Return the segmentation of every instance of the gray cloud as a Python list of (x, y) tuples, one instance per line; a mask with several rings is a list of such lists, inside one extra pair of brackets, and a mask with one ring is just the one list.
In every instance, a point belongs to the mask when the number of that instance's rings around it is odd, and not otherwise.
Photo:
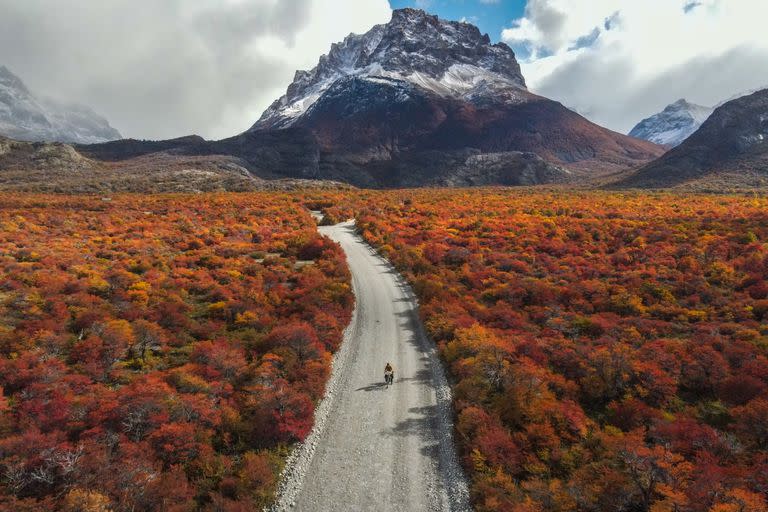
[(558, 68), (537, 85), (536, 92), (560, 101), (596, 123), (626, 133), (640, 120), (659, 111), (669, 104), (681, 98), (704, 105), (712, 106), (739, 93), (768, 85), (768, 68), (764, 65), (768, 60), (768, 51), (742, 46), (717, 56), (697, 57), (669, 71), (646, 78), (640, 77), (629, 60), (619, 58), (608, 59), (605, 55), (587, 51), (576, 59)]
[(566, 15), (551, 5), (551, 3), (545, 0), (529, 0), (526, 6), (526, 16), (530, 19), (533, 24), (537, 26), (541, 33), (543, 41), (548, 50), (553, 51), (558, 50), (566, 41), (563, 37), (563, 29), (567, 19)]
[[(35, 92), (88, 105), (105, 117), (126, 136), (142, 138), (166, 138), (196, 133), (213, 138), (228, 136), (248, 128), (272, 100), (281, 95), (297, 68), (315, 62), (332, 41), (312, 31), (312, 11), (319, 0), (211, 0), (207, 2), (183, 0), (111, 0), (105, 3), (86, 0), (0, 0), (0, 61), (23, 79)], [(374, 23), (339, 16), (339, 35)], [(299, 40), (304, 30), (315, 35), (305, 51), (276, 52), (266, 49), (275, 47), (296, 48), (308, 42)], [(381, 21), (381, 0), (367, 0), (378, 7), (377, 20)]]
[[(502, 38), (515, 47), (531, 48), (530, 56), (521, 63), (528, 85), (536, 92), (560, 101), (598, 123), (618, 131), (626, 132), (641, 119), (657, 112), (673, 101), (682, 98), (705, 105), (712, 105), (745, 91), (768, 85), (768, 44), (764, 34), (764, 20), (768, 12), (768, 3), (744, 0), (590, 0), (588, 9), (579, 0), (527, 0), (525, 15), (502, 32)], [(551, 19), (540, 14), (553, 11), (565, 16)]]

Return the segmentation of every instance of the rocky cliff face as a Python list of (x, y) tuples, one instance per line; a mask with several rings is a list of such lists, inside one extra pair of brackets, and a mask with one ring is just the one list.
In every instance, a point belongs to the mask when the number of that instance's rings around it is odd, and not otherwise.
[(318, 65), (311, 70), (297, 72), (285, 95), (273, 103), (252, 129), (262, 129), (288, 127), (295, 123), (333, 86), (352, 77), (368, 81), (404, 82), (428, 90), (439, 96), (470, 99), (505, 90), (525, 90), (525, 83), (513, 51), (503, 43), (491, 44), (487, 35), (482, 35), (476, 27), (470, 24), (443, 20), (419, 10), (404, 9), (394, 11), (390, 23), (375, 26), (366, 34), (349, 36), (340, 43), (332, 45), (330, 52), (320, 58)]
[(13, 74), (5, 66), (0, 66), (0, 135), (23, 141), (53, 141), (75, 143), (98, 143), (121, 138), (120, 133), (109, 125), (107, 121), (86, 107), (78, 105), (70, 105), (44, 98), (38, 98), (27, 88), (20, 78)]
[[(661, 154), (663, 149), (651, 143), (627, 137), (595, 125), (560, 104), (528, 92), (514, 52), (503, 43), (493, 44), (471, 24), (443, 20), (416, 9), (395, 10), (390, 22), (361, 35), (351, 35), (331, 49), (311, 71), (298, 71), (286, 94), (269, 107), (248, 133), (262, 133), (289, 128), (315, 140), (318, 153), (317, 176), (346, 180), (361, 186), (398, 186), (407, 174), (419, 177), (424, 184), (448, 162), (462, 162), (454, 171), (465, 173), (464, 156), (466, 151), (504, 155), (534, 153), (556, 167), (569, 167), (581, 174), (597, 174), (638, 166)], [(520, 158), (510, 157), (509, 165), (522, 164)], [(430, 153), (433, 165), (422, 155)], [(540, 173), (535, 176), (553, 176), (553, 173)]]

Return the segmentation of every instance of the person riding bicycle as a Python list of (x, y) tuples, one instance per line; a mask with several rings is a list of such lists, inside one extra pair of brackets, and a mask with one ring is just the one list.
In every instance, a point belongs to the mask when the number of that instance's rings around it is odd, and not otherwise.
[(389, 384), (393, 383), (394, 377), (394, 369), (390, 362), (387, 362), (387, 363), (385, 367), (385, 381)]

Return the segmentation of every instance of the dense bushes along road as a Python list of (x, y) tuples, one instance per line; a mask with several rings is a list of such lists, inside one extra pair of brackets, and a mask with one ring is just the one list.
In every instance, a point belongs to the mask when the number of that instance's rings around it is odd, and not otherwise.
[[(465, 465), (471, 475), (473, 501), (479, 510), (556, 511), (762, 511), (768, 509), (768, 399), (768, 202), (765, 198), (535, 192), (526, 190), (446, 191), (399, 191), (372, 196), (356, 206), (358, 223), (366, 237), (407, 276), (420, 300), (422, 317), (453, 377), (458, 434)], [(344, 215), (343, 208), (330, 209), (334, 215)]]
[(295, 196), (277, 194), (124, 197), (112, 199), (54, 196), (0, 196), (0, 407), (0, 510), (11, 512), (63, 509), (67, 511), (224, 510), (255, 510), (271, 501), (287, 446), (305, 436), (312, 426), (314, 403), (321, 397), (330, 368), (331, 352), (338, 347), (354, 303), (346, 264), (341, 248), (318, 235), (314, 221)]

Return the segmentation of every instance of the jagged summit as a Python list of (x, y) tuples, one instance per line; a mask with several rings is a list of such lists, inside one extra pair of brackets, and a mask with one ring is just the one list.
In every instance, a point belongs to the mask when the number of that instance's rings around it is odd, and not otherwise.
[(417, 9), (406, 8), (395, 10), (389, 23), (375, 26), (363, 35), (351, 34), (340, 43), (333, 44), (329, 53), (320, 57), (317, 67), (307, 71), (298, 71), (286, 93), (269, 107), (252, 129), (284, 128), (292, 125), (337, 81), (352, 76), (365, 80), (381, 79), (406, 82), (440, 96), (470, 99), (502, 91), (512, 100), (521, 98), (513, 90), (524, 91), (526, 86), (513, 50), (503, 43), (491, 44), (490, 37), (482, 34), (476, 26), (466, 23), (444, 20)]

